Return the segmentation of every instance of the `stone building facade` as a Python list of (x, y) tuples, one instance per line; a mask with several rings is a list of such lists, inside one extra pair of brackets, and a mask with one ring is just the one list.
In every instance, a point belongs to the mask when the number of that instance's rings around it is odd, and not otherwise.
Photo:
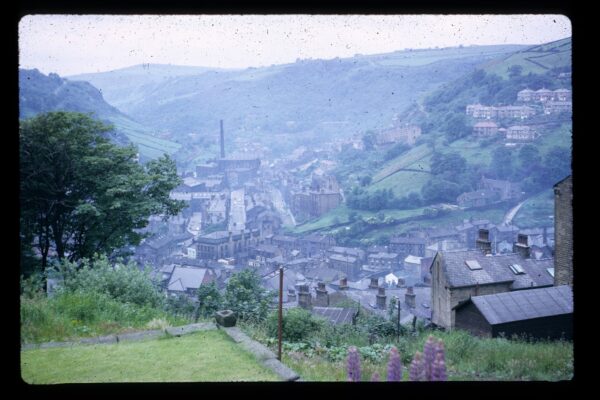
[(555, 285), (573, 285), (573, 213), (572, 200), (573, 196), (572, 183), (572, 176), (569, 176), (554, 185), (554, 193), (555, 207), (554, 211), (555, 231), (555, 263), (554, 267)]

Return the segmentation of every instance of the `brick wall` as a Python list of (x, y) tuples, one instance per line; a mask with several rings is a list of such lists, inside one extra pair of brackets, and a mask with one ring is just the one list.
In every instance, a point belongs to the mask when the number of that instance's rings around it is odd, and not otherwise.
[(573, 231), (572, 226), (573, 220), (572, 197), (572, 179), (571, 176), (558, 183), (554, 186), (555, 200), (554, 214), (555, 222), (555, 285), (572, 285), (573, 281)]

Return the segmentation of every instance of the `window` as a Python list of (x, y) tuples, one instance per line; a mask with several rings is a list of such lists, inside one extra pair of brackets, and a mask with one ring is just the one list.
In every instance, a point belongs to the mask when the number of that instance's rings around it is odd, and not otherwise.
[(517, 275), (520, 274), (524, 274), (525, 272), (522, 267), (518, 264), (509, 264), (509, 267), (513, 273)]
[(478, 262), (477, 260), (466, 260), (465, 263), (469, 268), (471, 270), (478, 270), (482, 269), (482, 268)]
[(546, 269), (550, 276), (551, 275), (553, 278), (554, 276), (554, 268), (552, 267), (553, 268), (548, 268)]

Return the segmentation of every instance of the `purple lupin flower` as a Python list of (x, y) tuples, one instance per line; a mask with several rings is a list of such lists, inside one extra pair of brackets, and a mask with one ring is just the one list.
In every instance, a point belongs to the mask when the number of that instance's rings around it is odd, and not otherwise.
[(425, 367), (423, 357), (421, 352), (417, 351), (411, 363), (409, 374), (410, 381), (425, 381)]
[(443, 341), (441, 340), (443, 339), (439, 339), (437, 343), (436, 350), (436, 358), (438, 354), (439, 355), (440, 355), (442, 360), (445, 364), (446, 357), (445, 359), (445, 346)]
[(426, 380), (431, 380), (432, 374), (432, 370), (433, 364), (435, 360), (437, 348), (437, 343), (433, 336), (430, 335), (426, 341), (424, 345), (424, 352), (425, 374)]
[(440, 353), (436, 353), (436, 358), (433, 364), (432, 373), (432, 380), (435, 381), (445, 381), (447, 380), (447, 376), (445, 363)]
[(356, 347), (352, 346), (348, 350), (347, 365), (348, 380), (351, 381), (356, 382), (360, 381), (360, 377), (361, 373), (360, 368), (360, 358)]
[(396, 348), (392, 347), (390, 351), (390, 355), (388, 364), (387, 375), (387, 381), (389, 382), (398, 381), (402, 381), (402, 366), (399, 354)]
[(377, 371), (376, 371), (372, 374), (371, 381), (374, 382), (378, 382), (380, 381), (380, 377)]

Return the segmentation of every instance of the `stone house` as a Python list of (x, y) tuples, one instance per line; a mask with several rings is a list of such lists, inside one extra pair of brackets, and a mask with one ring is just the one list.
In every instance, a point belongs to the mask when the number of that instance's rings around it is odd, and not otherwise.
[(480, 189), (491, 190), (497, 193), (500, 201), (503, 201), (513, 199), (518, 199), (522, 197), (522, 193), (521, 184), (503, 180), (498, 180), (490, 179), (482, 177), (478, 185)]
[(202, 259), (209, 259), (216, 260), (231, 257), (236, 257), (239, 253), (248, 251), (249, 246), (256, 246), (261, 241), (260, 230), (251, 230), (247, 231), (243, 230), (238, 232), (224, 231), (218, 231), (199, 236), (195, 241), (198, 257)]
[(348, 277), (353, 280), (357, 278), (361, 270), (361, 266), (362, 264), (358, 258), (353, 256), (336, 254), (333, 254), (328, 257), (330, 268), (343, 272)]
[(506, 140), (525, 141), (534, 141), (537, 135), (534, 129), (529, 126), (515, 125), (517, 126), (511, 126), (507, 128), (506, 133)]
[[(553, 279), (547, 269), (553, 266), (553, 260), (535, 260), (528, 258), (528, 246), (516, 246), (515, 250), (523, 253), (516, 254), (494, 255), (484, 255), (482, 251), (462, 251), (438, 252), (431, 265), (432, 283), (431, 299), (432, 309), (432, 322), (441, 327), (452, 330), (455, 326), (455, 308), (473, 296), (487, 295), (537, 287), (550, 287), (553, 283)], [(491, 244), (488, 240), (487, 247), (491, 252)]]
[(399, 266), (399, 262), (400, 258), (398, 254), (394, 253), (381, 252), (377, 253), (371, 254), (368, 257), (368, 265), (374, 269), (378, 269), (391, 270), (395, 269)]
[(463, 193), (457, 197), (457, 203), (459, 206), (468, 208), (473, 207), (478, 207), (487, 205), (499, 201), (499, 196), (497, 192), (489, 189), (476, 190), (478, 191), (467, 192)]
[(425, 238), (414, 237), (404, 236), (398, 236), (390, 238), (389, 248), (390, 252), (398, 254), (400, 258), (404, 258), (410, 254), (420, 257), (425, 257), (425, 249), (427, 242)]
[(572, 112), (572, 101), (549, 101), (544, 104), (544, 114), (556, 114), (565, 112), (570, 113)]
[(495, 135), (498, 131), (498, 126), (495, 122), (489, 121), (483, 121), (481, 122), (477, 122), (473, 127), (473, 135), (480, 137), (489, 137)]
[(179, 266), (175, 266), (171, 273), (169, 281), (167, 285), (167, 292), (172, 295), (180, 293), (185, 294), (193, 298), (196, 298), (197, 291), (200, 286), (215, 281), (216, 275), (211, 269)]

